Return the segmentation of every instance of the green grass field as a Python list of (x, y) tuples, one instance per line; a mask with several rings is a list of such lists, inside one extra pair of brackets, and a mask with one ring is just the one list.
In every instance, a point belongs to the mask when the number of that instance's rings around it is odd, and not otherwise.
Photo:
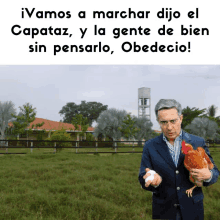
[[(151, 219), (152, 207), (152, 193), (142, 189), (138, 181), (138, 175), (141, 158), (141, 154), (100, 154), (96, 155), (92, 154), (75, 154), (75, 149), (65, 149), (60, 153), (53, 154), (53, 149), (34, 149), (32, 154), (29, 149), (19, 149), (28, 154), (15, 155), (11, 154), (5, 155), (0, 155), (1, 170), (0, 173), (0, 219), (32, 220), (36, 219), (55, 220), (70, 220), (74, 219), (81, 220), (128, 220)], [(204, 196), (205, 219), (218, 219), (220, 211), (220, 183), (219, 182), (207, 188), (203, 187)], [(220, 169), (220, 149), (210, 149), (212, 156)], [(7, 152), (18, 152), (18, 149), (10, 149)], [(135, 149), (135, 151), (140, 151), (140, 149)], [(131, 151), (132, 147), (127, 150)]]
[[(115, 151), (116, 150), (112, 147), (100, 148), (77, 148), (73, 147), (75, 148), (64, 148), (63, 147), (62, 152), (71, 153), (77, 153), (96, 152), (110, 152), (114, 153)], [(139, 147), (135, 146), (134, 148), (132, 147), (128, 147), (124, 146), (126, 147), (119, 147), (117, 148), (117, 152), (142, 152), (143, 148), (144, 147)], [(8, 148), (8, 153), (27, 153), (25, 154), (31, 153), (31, 148)], [(52, 153), (54, 152), (54, 148), (39, 148), (35, 147), (32, 151), (34, 153), (44, 153), (42, 154)], [(6, 153), (6, 152), (5, 148), (0, 149), (0, 154), (2, 153)], [(59, 151), (58, 147), (57, 150), (58, 151)]]

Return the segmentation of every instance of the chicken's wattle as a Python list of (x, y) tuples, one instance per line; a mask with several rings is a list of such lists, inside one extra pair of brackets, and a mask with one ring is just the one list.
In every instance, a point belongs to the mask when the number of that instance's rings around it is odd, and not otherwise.
[(188, 152), (191, 148), (186, 146), (184, 139), (182, 142), (182, 150), (183, 154), (186, 154), (184, 155), (188, 154)]

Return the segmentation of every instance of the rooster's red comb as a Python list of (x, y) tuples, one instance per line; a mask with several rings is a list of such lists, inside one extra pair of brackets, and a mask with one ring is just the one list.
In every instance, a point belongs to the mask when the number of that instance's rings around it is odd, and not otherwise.
[(183, 139), (182, 144), (182, 146), (185, 146), (185, 142), (186, 143)]
[(182, 152), (185, 154), (189, 153), (187, 152), (192, 148), (190, 146), (186, 146), (186, 143), (184, 139), (182, 142)]

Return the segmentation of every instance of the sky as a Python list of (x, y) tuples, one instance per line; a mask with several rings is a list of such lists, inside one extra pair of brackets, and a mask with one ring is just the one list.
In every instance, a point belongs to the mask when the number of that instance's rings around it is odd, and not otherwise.
[(77, 65), (48, 65), (44, 66), (22, 65), (16, 66), (13, 65), (9, 66), (0, 66), (0, 102), (13, 101), (18, 114), (19, 107), (29, 102), (36, 108), (37, 113), (36, 117), (56, 121), (61, 121), (64, 117), (58, 113), (69, 101), (79, 105), (83, 99), (87, 102), (93, 101), (100, 102), (110, 108), (115, 108), (121, 110), (125, 110), (133, 115), (138, 116), (138, 88), (146, 87), (151, 89), (151, 120), (153, 124), (153, 129), (160, 130), (160, 127), (156, 119), (154, 110), (155, 106), (160, 99), (176, 99), (182, 106), (182, 108), (189, 106), (190, 108), (195, 107), (200, 109), (207, 108), (213, 104), (218, 107), (216, 116), (220, 115), (220, 65), (214, 65), (205, 66), (197, 65), (173, 65), (169, 66), (153, 65)]

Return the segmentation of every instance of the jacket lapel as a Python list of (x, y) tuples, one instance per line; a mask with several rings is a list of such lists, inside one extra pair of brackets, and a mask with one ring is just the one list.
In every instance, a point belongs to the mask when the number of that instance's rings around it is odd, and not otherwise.
[[(156, 149), (161, 156), (162, 157), (163, 157), (166, 162), (174, 169), (176, 169), (183, 163), (185, 156), (180, 150), (180, 153), (178, 162), (177, 167), (176, 167), (174, 163), (171, 155), (170, 154), (168, 147), (166, 143), (163, 139), (163, 133), (158, 137), (157, 144), (158, 144), (156, 148)], [(188, 133), (182, 131), (182, 137), (185, 142), (191, 144), (191, 139)]]
[[(187, 133), (183, 131), (182, 132), (182, 140), (185, 140), (185, 142), (191, 144), (191, 139), (188, 133)], [(183, 163), (185, 156), (180, 150), (179, 160), (178, 161), (177, 168)]]
[(174, 163), (171, 155), (170, 154), (168, 147), (166, 143), (163, 139), (163, 132), (158, 138), (157, 144), (158, 144), (156, 148), (156, 149), (161, 156), (171, 167), (175, 168), (175, 164)]

